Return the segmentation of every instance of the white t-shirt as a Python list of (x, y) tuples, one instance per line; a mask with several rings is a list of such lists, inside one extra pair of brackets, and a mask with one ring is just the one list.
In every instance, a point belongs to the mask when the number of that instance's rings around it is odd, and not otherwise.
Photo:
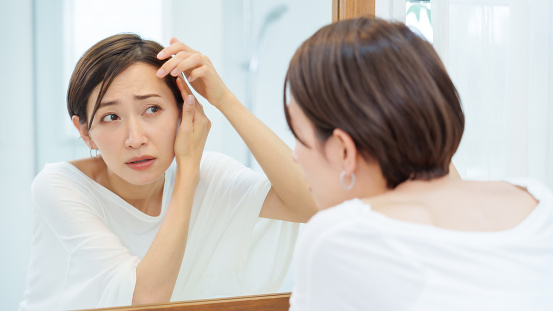
[(294, 287), (291, 299), (291, 310), (411, 310), (440, 311), (449, 310), (522, 311), (553, 310), (553, 193), (539, 182), (527, 180), (514, 181), (510, 182), (524, 187), (540, 202), (534, 211), (520, 224), (509, 230), (488, 233), (454, 231), (427, 225), (406, 222), (393, 219), (371, 210), (371, 206), (358, 199), (351, 200), (318, 213), (307, 223), (297, 242), (294, 263)]
[[(161, 215), (154, 217), (144, 214), (67, 162), (48, 164), (36, 177), (32, 186), (33, 212), (33, 238), (28, 274), (28, 283), (24, 301), (20, 305), (20, 310), (55, 310), (131, 305), (136, 279), (136, 267), (148, 250), (165, 216), (174, 186), (176, 164), (172, 165), (165, 174)], [(221, 154), (207, 152), (203, 155), (200, 171), (200, 181), (195, 194), (187, 243), (182, 265), (172, 297), (172, 301), (276, 292), (288, 269), (298, 231), (298, 224), (259, 218), (260, 210), (271, 186), (266, 177)]]

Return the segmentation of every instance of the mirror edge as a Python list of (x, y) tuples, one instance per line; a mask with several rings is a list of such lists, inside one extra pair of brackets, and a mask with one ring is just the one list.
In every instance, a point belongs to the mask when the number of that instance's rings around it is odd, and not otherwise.
[(239, 310), (246, 311), (269, 310), (273, 311), (288, 310), (290, 306), (289, 301), (291, 292), (285, 293), (265, 294), (259, 295), (243, 296), (223, 298), (207, 299), (154, 304), (95, 309), (88, 309), (88, 311), (116, 310), (125, 311), (152, 311), (156, 310), (187, 311), (200, 311), (215, 310), (224, 311)]
[(353, 18), (361, 16), (375, 16), (375, 4), (376, 0), (332, 0), (332, 22)]

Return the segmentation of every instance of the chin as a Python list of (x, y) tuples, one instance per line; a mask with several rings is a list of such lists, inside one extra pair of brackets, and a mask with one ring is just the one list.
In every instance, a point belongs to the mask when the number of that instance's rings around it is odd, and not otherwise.
[(148, 185), (153, 183), (160, 179), (160, 178), (164, 176), (163, 172), (162, 174), (157, 175), (153, 176), (149, 175), (148, 176), (144, 176), (141, 178), (135, 178), (137, 177), (127, 179), (128, 182), (134, 185), (141, 186)]
[(155, 182), (164, 176), (166, 169), (152, 168), (145, 171), (135, 171), (131, 169), (127, 169), (124, 175), (119, 175), (129, 183), (134, 185), (141, 186), (151, 184)]

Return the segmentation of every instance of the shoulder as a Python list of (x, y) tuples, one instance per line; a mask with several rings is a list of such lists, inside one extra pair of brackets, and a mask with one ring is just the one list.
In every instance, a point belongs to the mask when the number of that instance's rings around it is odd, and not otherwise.
[(456, 231), (500, 231), (512, 228), (524, 220), (535, 209), (542, 197), (548, 193), (543, 186), (533, 180), (521, 179), (516, 183), (501, 181), (475, 181), (442, 179), (437, 181), (414, 181), (400, 189), (396, 189), (375, 197), (363, 199), (373, 207), (374, 211), (391, 219), (405, 223), (428, 225)]
[(244, 165), (235, 159), (227, 155), (216, 152), (207, 151), (202, 155), (201, 168), (203, 170), (213, 170), (229, 168), (246, 168)]
[(415, 290), (409, 290), (409, 296), (415, 297), (422, 287), (423, 277), (418, 263), (410, 257), (403, 244), (387, 234), (386, 223), (379, 214), (371, 211), (371, 206), (355, 198), (319, 212), (309, 220), (300, 236), (296, 249), (295, 258), (296, 279), (299, 281), (295, 288), (296, 302), (306, 298), (314, 309), (334, 309), (339, 310), (352, 303), (362, 308), (370, 303), (378, 309), (380, 301), (384, 307), (392, 302), (387, 298), (397, 299), (388, 295), (407, 284)]
[(74, 168), (75, 168), (93, 180), (98, 180), (98, 176), (106, 170), (106, 165), (103, 159), (100, 156), (96, 158), (87, 158), (79, 159), (67, 162), (69, 164)]
[(304, 244), (308, 244), (305, 246), (313, 251), (329, 250), (331, 245), (333, 248), (339, 248), (343, 246), (342, 242), (353, 237), (359, 237), (363, 239), (373, 239), (381, 236), (378, 216), (371, 210), (371, 206), (357, 199), (349, 200), (330, 208), (317, 212), (307, 223), (301, 235)]
[(335, 206), (318, 211), (307, 223), (312, 227), (335, 227), (341, 224), (359, 220), (359, 217), (368, 216), (371, 212), (371, 206), (357, 199), (351, 199), (343, 202)]
[(205, 182), (218, 184), (235, 189), (240, 189), (244, 190), (253, 185), (266, 182), (267, 178), (262, 174), (246, 166), (235, 159), (226, 155), (214, 152), (205, 152), (200, 166), (201, 177)]
[(204, 152), (200, 165), (200, 171), (201, 177), (200, 182), (203, 183), (223, 182), (223, 181), (228, 179), (232, 176), (236, 175), (235, 172), (245, 168), (243, 165), (234, 159), (226, 155), (220, 153), (214, 152)]
[(512, 178), (505, 180), (512, 185), (527, 191), (532, 196), (539, 201), (546, 199), (550, 201), (553, 199), (553, 194), (552, 189), (548, 187), (540, 181), (530, 178)]
[(31, 190), (32, 198), (36, 206), (48, 205), (51, 203), (77, 197), (89, 199), (93, 188), (93, 181), (77, 168), (68, 162), (59, 162), (57, 163), (48, 163), (36, 176), (31, 186)]
[(70, 183), (81, 178), (77, 168), (68, 162), (59, 162), (55, 163), (47, 163), (42, 170), (38, 173), (33, 182), (33, 188), (40, 186), (44, 186), (51, 185), (58, 183)]

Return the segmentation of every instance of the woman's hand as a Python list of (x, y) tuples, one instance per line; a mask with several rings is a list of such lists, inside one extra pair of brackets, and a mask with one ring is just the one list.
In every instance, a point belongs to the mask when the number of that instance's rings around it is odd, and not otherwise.
[(178, 166), (188, 167), (190, 165), (199, 165), (202, 156), (206, 141), (211, 125), (211, 123), (205, 114), (202, 105), (196, 101), (195, 97), (187, 91), (186, 83), (180, 78), (177, 78), (177, 84), (184, 99), (182, 111), (182, 119), (177, 134), (174, 147), (175, 154)]
[(161, 78), (169, 74), (176, 77), (182, 72), (187, 76), (188, 81), (199, 94), (210, 102), (213, 106), (218, 107), (227, 99), (234, 96), (226, 86), (216, 71), (208, 57), (193, 49), (173, 37), (170, 41), (170, 45), (161, 51), (157, 57), (162, 60), (173, 56), (171, 59), (167, 60), (163, 66), (157, 71), (157, 76)]
[(145, 255), (136, 267), (136, 281), (132, 303), (137, 304), (164, 302), (169, 301), (173, 292), (183, 259), (187, 242), (190, 220), (195, 194), (200, 178), (200, 163), (207, 136), (211, 125), (201, 106), (188, 91), (182, 78), (177, 78), (177, 84), (184, 99), (181, 122), (177, 132), (174, 148), (177, 161), (177, 171), (175, 176), (174, 189), (163, 221), (154, 239)]

